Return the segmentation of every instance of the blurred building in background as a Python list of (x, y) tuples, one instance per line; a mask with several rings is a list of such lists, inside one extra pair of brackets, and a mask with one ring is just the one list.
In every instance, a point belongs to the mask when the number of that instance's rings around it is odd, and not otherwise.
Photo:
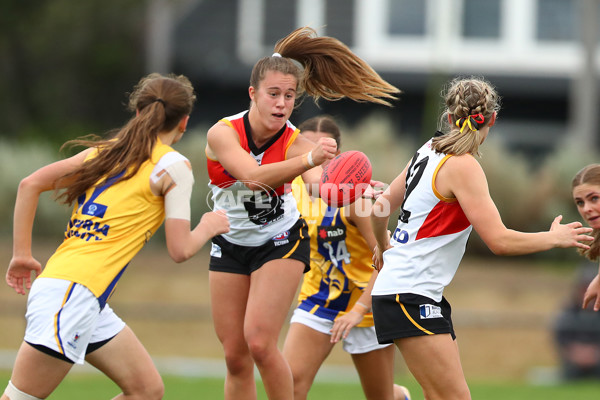
[(153, 0), (150, 7), (151, 31), (148, 37), (148, 70), (178, 71), (189, 76), (198, 88), (200, 117), (213, 120), (248, 107), (247, 87), (251, 68), (259, 58), (271, 54), (276, 41), (297, 27), (307, 25), (316, 29), (320, 34), (339, 38), (384, 77), (404, 91), (395, 109), (349, 102), (321, 103), (321, 111), (307, 100), (293, 117), (293, 121), (300, 121), (319, 112), (329, 112), (351, 123), (375, 110), (391, 115), (400, 133), (418, 136), (429, 136), (436, 127), (441, 87), (444, 82), (455, 75), (482, 75), (496, 85), (503, 99), (504, 106), (500, 115), (502, 135), (508, 145), (535, 157), (550, 151), (567, 139), (589, 146), (597, 146), (596, 51), (599, 35), (596, 27), (600, 17), (596, 0), (231, 0), (188, 0), (176, 2)]

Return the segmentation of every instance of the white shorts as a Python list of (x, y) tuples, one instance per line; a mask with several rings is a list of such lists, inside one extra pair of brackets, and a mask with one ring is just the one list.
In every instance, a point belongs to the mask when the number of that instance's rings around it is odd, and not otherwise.
[(98, 299), (84, 286), (70, 281), (51, 278), (39, 278), (34, 281), (29, 294), (26, 315), (27, 325), (24, 340), (29, 343), (44, 346), (61, 354), (77, 364), (83, 364), (89, 343), (96, 343), (112, 338), (124, 328), (125, 324), (112, 310), (107, 304), (101, 311)]
[[(391, 344), (380, 345), (377, 340), (376, 334), (374, 326), (369, 327), (355, 327), (351, 329), (346, 339), (343, 339), (343, 350), (350, 354), (360, 354), (382, 349), (391, 345)], [(324, 334), (331, 335), (331, 330), (334, 324), (332, 321), (319, 317), (304, 310), (296, 308), (291, 318), (290, 323), (300, 323)]]

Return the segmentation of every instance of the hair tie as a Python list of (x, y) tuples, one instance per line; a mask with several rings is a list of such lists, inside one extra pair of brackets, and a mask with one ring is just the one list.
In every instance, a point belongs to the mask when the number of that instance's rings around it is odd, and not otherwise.
[(164, 106), (166, 107), (166, 105), (165, 101), (161, 98), (158, 98), (153, 101), (154, 102), (159, 102)]
[(471, 131), (478, 131), (481, 126), (485, 120), (484, 116), (480, 113), (476, 114), (470, 115), (468, 117), (464, 117), (460, 118), (456, 121), (456, 126), (460, 128), (460, 132), (461, 134), (467, 125)]
[(273, 53), (272, 57), (280, 57), (281, 59), (282, 55), (280, 53), (276, 52), (274, 53)]

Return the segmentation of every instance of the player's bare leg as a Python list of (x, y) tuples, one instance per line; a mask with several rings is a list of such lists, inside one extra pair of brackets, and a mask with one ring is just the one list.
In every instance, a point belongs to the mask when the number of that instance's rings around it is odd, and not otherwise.
[(86, 356), (86, 361), (104, 373), (120, 387), (123, 392), (114, 398), (121, 400), (157, 400), (162, 399), (164, 392), (164, 384), (149, 354), (130, 328), (127, 326), (106, 344)]
[(246, 275), (223, 272), (209, 271), (209, 277), (212, 315), (216, 334), (223, 346), (227, 370), (225, 382), (224, 395), (224, 400), (255, 400), (257, 395), (254, 373), (254, 362), (251, 357), (244, 335), (244, 323), (250, 283), (250, 277)]
[[(71, 369), (73, 364), (41, 352), (27, 343), (23, 342), (18, 352), (13, 369), (10, 381), (15, 388), (21, 392), (40, 399), (44, 399), (49, 396), (60, 383)], [(3, 393), (1, 400), (7, 400), (10, 398)]]
[(293, 395), (293, 377), (289, 366), (278, 347), (278, 341), (281, 329), (286, 319), (303, 274), (304, 264), (298, 260), (286, 259), (277, 259), (266, 263), (251, 275), (251, 282), (244, 328), (244, 333), (251, 355), (259, 370), (268, 398), (272, 400), (289, 400)]
[[(432, 335), (410, 337), (394, 340), (400, 350), (409, 369), (422, 387), (425, 397), (429, 399), (450, 400), (471, 400), (470, 392), (464, 376), (459, 356), (457, 345), (449, 333)], [(437, 360), (433, 364), (431, 360)]]

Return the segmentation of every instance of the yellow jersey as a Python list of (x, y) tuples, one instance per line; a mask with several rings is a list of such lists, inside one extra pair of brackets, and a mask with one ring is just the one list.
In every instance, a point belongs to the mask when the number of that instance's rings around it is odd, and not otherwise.
[[(340, 316), (350, 311), (363, 292), (369, 281), (373, 272), (372, 263), (372, 252), (357, 227), (350, 223), (346, 216), (347, 208), (329, 207), (323, 200), (311, 198), (301, 177), (297, 177), (292, 184), (292, 190), (300, 212), (308, 224), (311, 247), (311, 269), (304, 276), (298, 300), (298, 307), (319, 317), (333, 321)], [(358, 327), (368, 327), (374, 325), (372, 313), (367, 313)]]
[(79, 198), (66, 228), (64, 240), (48, 261), (40, 277), (64, 279), (84, 285), (98, 298), (102, 309), (128, 264), (161, 225), (165, 218), (164, 207), (164, 197), (153, 195), (150, 185), (150, 177), (154, 168), (162, 156), (175, 150), (158, 140), (154, 147), (151, 158), (143, 163), (135, 175), (129, 179), (114, 183), (124, 172), (88, 189), (86, 193)]

